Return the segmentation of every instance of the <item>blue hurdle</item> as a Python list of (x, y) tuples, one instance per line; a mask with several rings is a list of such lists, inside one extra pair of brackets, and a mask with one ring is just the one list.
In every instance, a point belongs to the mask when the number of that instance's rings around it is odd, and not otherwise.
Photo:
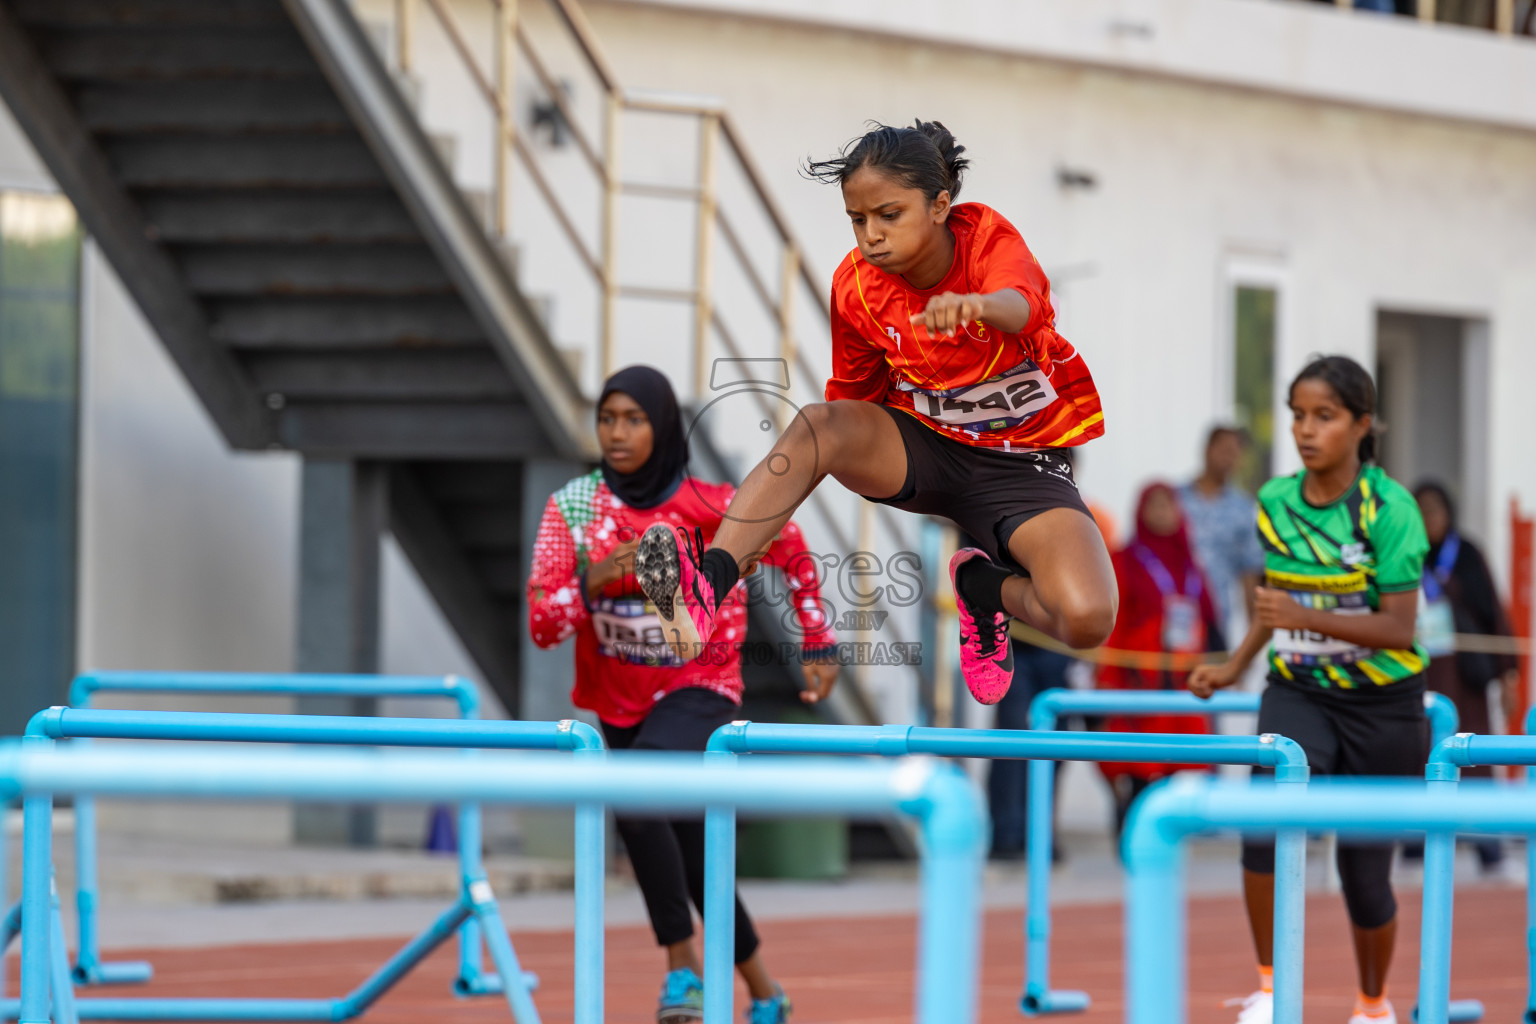
[[(27, 727), (27, 738), (33, 742), (88, 738), (426, 747), (565, 750), (584, 757), (602, 753), (602, 739), (591, 726), (571, 721), (552, 723), (181, 712), (120, 711), (56, 707), (37, 713)], [(537, 979), (521, 970), (480, 860), (477, 834), (472, 849), (461, 843), (461, 894), (453, 906), (358, 989), (338, 999), (292, 1000), (78, 999), (76, 1013), (85, 1018), (173, 1020), (348, 1020), (362, 1013), (396, 981), (467, 922), (475, 922), (490, 949), (497, 973), (479, 978), (480, 993), (502, 993), (519, 1024), (537, 1024), (539, 1018), (531, 996)], [(592, 895), (603, 887), (601, 858), (593, 854), (603, 846), (603, 809), (585, 805), (576, 810), (577, 849), (576, 910), (578, 918), (592, 919)], [(51, 830), (51, 802), (38, 798), (25, 805), (23, 878), (52, 878), (51, 847), (43, 847), (32, 833)], [(578, 992), (602, 973), (577, 965)], [(27, 917), (24, 896), (21, 917)]]
[[(1027, 1015), (1083, 1011), (1091, 1004), (1088, 995), (1075, 990), (1053, 990), (1050, 985), (1050, 939), (1052, 932), (1050, 890), (1054, 822), (1055, 766), (1052, 761), (1034, 760), (1028, 766), (1027, 875), (1029, 891), (1026, 913), (1026, 987), (1021, 1000), (1021, 1011)], [(1108, 690), (1082, 691), (1054, 688), (1039, 693), (1030, 704), (1031, 730), (1055, 731), (1062, 716), (1076, 714), (1142, 716), (1184, 714), (1211, 717), (1234, 713), (1258, 713), (1262, 694), (1224, 690), (1205, 700), (1182, 691), (1130, 691)], [(1425, 695), (1425, 706), (1436, 742), (1455, 733), (1459, 723), (1455, 704), (1443, 694), (1431, 693)], [(1455, 1016), (1461, 1022), (1480, 1020), (1480, 1008), (1477, 1016)]]
[[(379, 698), (404, 697), (448, 699), (454, 703), (462, 719), (477, 719), (480, 698), (473, 682), (457, 676), (384, 676), (376, 675), (96, 671), (78, 675), (70, 686), (70, 707), (88, 709), (95, 694), (107, 692), (235, 696), (303, 696)], [(101, 958), (97, 914), (99, 886), (95, 800), (86, 794), (75, 802), (77, 957), (73, 973), (80, 985), (140, 983), (152, 977), (152, 965), (143, 961), (106, 962)], [(454, 986), (463, 995), (495, 993), (496, 976), (483, 972), (476, 922), (468, 921), (461, 932), (460, 969)], [(457, 817), (461, 861), (472, 845), (478, 855), (481, 818), (478, 806), (460, 803)], [(0, 904), (4, 904), (4, 879), (0, 876)]]
[[(957, 769), (931, 760), (909, 760), (893, 765), (805, 758), (724, 765), (703, 763), (697, 755), (630, 753), (570, 758), (539, 754), (488, 753), (472, 760), (442, 752), (114, 750), (71, 749), (37, 738), (0, 743), (0, 787), (8, 797), (20, 795), (40, 826), (26, 831), (29, 864), (48, 864), (50, 836), (43, 824), (55, 793), (161, 797), (329, 800), (476, 800), (535, 806), (602, 806), (628, 812), (687, 814), (724, 806), (760, 814), (907, 815), (918, 821), (923, 835), (922, 899), (915, 1012), (916, 1024), (974, 1024), (979, 964), (979, 905), (986, 830), (985, 806), (977, 787)], [(50, 978), (50, 903), (47, 871), (35, 869), (23, 879), (21, 1024), (48, 1024), (52, 983), (61, 1024), (73, 1024), (67, 987)], [(576, 964), (600, 972), (603, 958), (602, 888), (595, 887), (592, 916), (577, 915)], [(603, 987), (601, 974), (577, 974), (575, 1024), (602, 1024)], [(181, 1019), (231, 1019), (229, 1000), (205, 1000)], [(599, 843), (585, 877), (602, 878), (603, 849)], [(120, 1006), (104, 1006), (99, 1016), (125, 1020)], [(730, 1024), (730, 1020), (706, 1008), (705, 1024)], [(377, 988), (378, 974), (358, 991)]]
[[(979, 730), (891, 726), (780, 725), (737, 722), (718, 728), (708, 741), (707, 756), (732, 759), (743, 753), (799, 753), (873, 755), (891, 758), (915, 753), (944, 756), (1030, 759), (1033, 767), (1044, 760), (1161, 761), (1195, 764), (1223, 763), (1273, 766), (1279, 783), (1301, 786), (1307, 782), (1308, 768), (1300, 747), (1286, 737), (1041, 732), (1012, 730)], [(735, 881), (735, 815), (729, 808), (711, 808), (706, 815), (705, 1001), (724, 1020), (734, 1012), (731, 960), (734, 938), (732, 897)], [(1277, 842), (1275, 930), (1275, 1012), (1277, 1021), (1300, 1022), (1305, 899), (1305, 834), (1294, 831), (1282, 833)], [(1048, 972), (1048, 940), (1034, 949), (1040, 960), (1027, 963), (1028, 971)], [(1080, 1010), (1088, 1005), (1088, 996), (1080, 991), (1054, 993), (1063, 1005), (1076, 998)], [(1031, 911), (1034, 906), (1035, 878), (1031, 873)]]
[[(1269, 834), (1292, 829), (1330, 830), (1350, 838), (1388, 840), (1415, 834), (1469, 830), (1531, 834), (1536, 831), (1536, 805), (1524, 795), (1493, 786), (1465, 784), (1456, 792), (1427, 790), (1423, 783), (1391, 780), (1327, 781), (1300, 792), (1293, 787), (1238, 785), (1203, 779), (1184, 779), (1160, 785), (1139, 800), (1128, 821), (1125, 849), (1131, 885), (1127, 905), (1127, 1019), (1130, 1024), (1182, 1024), (1186, 1019), (1187, 952), (1184, 870), (1187, 841), (1193, 834), (1213, 829), (1233, 829), (1248, 834)], [(1448, 929), (1449, 919), (1440, 919), (1432, 927)], [(1435, 940), (1449, 944), (1448, 931)]]
[[(1429, 831), (1425, 838), (1424, 867), (1424, 921), (1420, 973), (1420, 1024), (1441, 1024), (1445, 1019), (1443, 1007), (1449, 1003), (1456, 830)], [(1486, 765), (1526, 766), (1529, 777), (1536, 777), (1536, 737), (1529, 735), (1492, 736), (1460, 733), (1436, 744), (1426, 769), (1427, 786), (1433, 790), (1457, 791), (1462, 768)], [(1536, 900), (1527, 881), (1527, 928), (1528, 988), (1526, 1022), (1536, 1022)], [(1532, 836), (1526, 836), (1528, 867), (1532, 857)], [(1527, 731), (1536, 725), (1536, 710), (1527, 719)]]

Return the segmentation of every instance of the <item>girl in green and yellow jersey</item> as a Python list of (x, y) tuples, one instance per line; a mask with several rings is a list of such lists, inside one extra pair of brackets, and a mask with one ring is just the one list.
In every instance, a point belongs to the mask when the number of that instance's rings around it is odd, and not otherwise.
[[(1258, 732), (1285, 735), (1303, 746), (1313, 775), (1422, 776), (1430, 736), (1422, 702), (1427, 654), (1413, 639), (1419, 588), (1428, 541), (1414, 496), (1374, 464), (1375, 387), (1369, 374), (1351, 358), (1332, 356), (1310, 362), (1291, 384), (1292, 433), (1305, 470), (1271, 480), (1259, 491), (1257, 527), (1265, 552), (1265, 582), (1256, 592), (1254, 621), (1244, 641), (1225, 664), (1197, 668), (1188, 685), (1200, 697), (1236, 683), (1253, 659), (1268, 647), (1268, 684), (1259, 713)], [(1392, 844), (1338, 844), (1338, 869), (1353, 930), (1360, 989), (1351, 1024), (1396, 1024), (1384, 987), (1396, 937), (1396, 903), (1390, 884)], [(1261, 989), (1243, 1001), (1239, 1024), (1269, 1024), (1271, 1018), (1274, 857), (1272, 840), (1243, 844), (1245, 895), (1259, 962)]]

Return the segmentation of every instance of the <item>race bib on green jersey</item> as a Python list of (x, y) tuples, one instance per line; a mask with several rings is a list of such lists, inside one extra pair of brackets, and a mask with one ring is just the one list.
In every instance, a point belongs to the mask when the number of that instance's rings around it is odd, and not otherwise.
[[(1340, 618), (1372, 614), (1380, 609), (1381, 594), (1417, 592), (1428, 546), (1418, 508), (1411, 494), (1374, 464), (1367, 464), (1347, 493), (1325, 506), (1310, 503), (1303, 492), (1305, 473), (1271, 479), (1258, 495), (1258, 531), (1265, 553), (1266, 585), (1281, 590), (1299, 604)], [(1269, 656), (1272, 676), (1334, 690), (1375, 689), (1404, 681), (1423, 671), (1428, 657), (1421, 645), (1401, 650), (1367, 648), (1339, 638), (1325, 629), (1274, 631)]]

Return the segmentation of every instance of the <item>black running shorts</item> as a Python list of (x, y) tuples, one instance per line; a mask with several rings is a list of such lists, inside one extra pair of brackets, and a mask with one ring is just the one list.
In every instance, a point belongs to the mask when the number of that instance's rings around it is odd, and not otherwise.
[[(1422, 675), (1383, 687), (1386, 692), (1358, 698), (1272, 679), (1263, 694), (1257, 731), (1288, 736), (1304, 749), (1313, 779), (1331, 776), (1400, 776), (1422, 779), (1430, 743), (1430, 730), (1423, 704)], [(1342, 841), (1337, 846), (1337, 864), (1347, 910), (1352, 923), (1363, 930), (1381, 927), (1396, 917), (1397, 905), (1390, 881), (1394, 843)], [(1242, 866), (1252, 873), (1274, 873), (1274, 840), (1256, 837), (1242, 843)], [(1272, 768), (1255, 767), (1254, 776), (1272, 775)]]
[(893, 417), (902, 435), (907, 457), (907, 473), (901, 490), (891, 498), (865, 498), (914, 513), (948, 518), (972, 537), (993, 561), (1021, 575), (1026, 571), (1008, 555), (1008, 540), (1019, 525), (1054, 508), (1071, 508), (1091, 516), (1075, 485), (1071, 463), (1056, 449), (1008, 451), (975, 447), (952, 440), (919, 422), (913, 414), (882, 406)]

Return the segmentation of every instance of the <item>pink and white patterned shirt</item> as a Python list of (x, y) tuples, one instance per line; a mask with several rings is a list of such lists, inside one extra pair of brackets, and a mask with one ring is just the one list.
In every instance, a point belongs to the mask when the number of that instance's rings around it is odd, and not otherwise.
[[(741, 655), (747, 616), (745, 581), (739, 582), (721, 605), (710, 647), (697, 659), (680, 665), (660, 638), (659, 622), (632, 576), (606, 586), (594, 600), (586, 598), (585, 575), (588, 566), (604, 559), (619, 543), (636, 538), (656, 521), (700, 530), (706, 543), (712, 540), (735, 490), (730, 485), (705, 483), (689, 476), (668, 500), (650, 509), (632, 509), (611, 492), (598, 470), (569, 482), (549, 499), (539, 526), (527, 588), (530, 632), (536, 645), (546, 649), (576, 635), (574, 705), (595, 712), (602, 721), (624, 728), (641, 722), (660, 698), (685, 687), (704, 687), (740, 703), (742, 694)], [(802, 646), (819, 647), (835, 643), (828, 604), (821, 599), (816, 560), (808, 551), (800, 528), (791, 520), (774, 541), (761, 563), (783, 571)]]

